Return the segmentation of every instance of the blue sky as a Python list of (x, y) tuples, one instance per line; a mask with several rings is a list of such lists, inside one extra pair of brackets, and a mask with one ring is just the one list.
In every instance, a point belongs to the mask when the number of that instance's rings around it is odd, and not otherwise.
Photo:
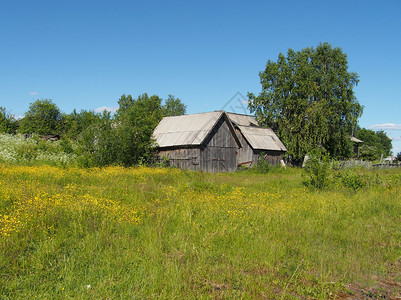
[(103, 107), (114, 108), (123, 93), (136, 96), (145, 92), (165, 98), (170, 94), (180, 98), (188, 107), (188, 113), (211, 111), (223, 108), (244, 112), (243, 96), (248, 92), (259, 93), (260, 87), (258, 72), (263, 70), (268, 59), (275, 60), (280, 52), (286, 53), (289, 48), (297, 50), (327, 42), (334, 47), (341, 47), (348, 56), (349, 70), (359, 74), (360, 82), (355, 91), (359, 102), (366, 108), (359, 124), (364, 128), (384, 129), (393, 140), (393, 153), (401, 152), (401, 33), (401, 1), (246, 1), (96, 1), (14, 1), (0, 1), (0, 104), (14, 115), (23, 115), (33, 100), (51, 98), (63, 112), (69, 113), (74, 109), (94, 110)]

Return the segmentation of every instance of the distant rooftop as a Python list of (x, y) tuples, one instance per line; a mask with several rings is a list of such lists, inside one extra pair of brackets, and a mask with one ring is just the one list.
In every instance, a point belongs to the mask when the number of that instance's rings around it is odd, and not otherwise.
[(357, 138), (352, 136), (350, 139), (351, 139), (351, 141), (358, 143), (363, 143), (363, 141)]
[(227, 112), (227, 114), (231, 120), (235, 125), (242, 126), (258, 126), (258, 124), (254, 116), (247, 115), (234, 113)]

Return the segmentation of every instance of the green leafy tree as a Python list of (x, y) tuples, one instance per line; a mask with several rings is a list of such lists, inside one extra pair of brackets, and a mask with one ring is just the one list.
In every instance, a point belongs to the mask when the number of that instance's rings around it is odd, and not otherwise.
[(378, 150), (375, 146), (371, 146), (363, 144), (359, 149), (359, 159), (370, 161), (372, 161), (376, 160), (380, 158), (380, 154)]
[(116, 128), (120, 145), (120, 149), (118, 161), (122, 164), (127, 165), (131, 165), (145, 162), (150, 162), (154, 154), (155, 144), (152, 137), (153, 131), (163, 117), (161, 98), (155, 95), (149, 97), (146, 93), (139, 96), (136, 100), (130, 95), (127, 96), (123, 95), (119, 101), (119, 108), (117, 111), (116, 124)]
[(176, 99), (173, 95), (169, 95), (167, 99), (162, 107), (162, 110), (163, 116), (177, 116), (184, 115), (186, 112), (187, 107), (183, 102), (182, 104), (181, 99), (177, 98)]
[(135, 100), (131, 95), (127, 95), (123, 94), (118, 101), (119, 107), (117, 111), (117, 116), (119, 116), (123, 114), (134, 104)]
[(399, 164), (401, 161), (401, 152), (399, 152), (396, 156), (396, 160)]
[(391, 155), (392, 143), (391, 139), (387, 135), (384, 131), (376, 131), (364, 128), (358, 128), (355, 134), (357, 138), (363, 141), (363, 145), (360, 147), (359, 156), (361, 159), (368, 160), (375, 160), (380, 159), (381, 155), (386, 156)]
[(380, 152), (381, 153), (385, 156), (390, 156), (391, 154), (392, 144), (392, 140), (387, 135), (384, 131), (381, 130), (376, 132), (376, 137), (377, 135), (378, 142), (377, 146)]
[(184, 114), (186, 111), (186, 105), (182, 103), (180, 99), (170, 95), (162, 106), (162, 99), (156, 95), (150, 96), (146, 93), (139, 96), (135, 99), (130, 95), (122, 95), (118, 102), (119, 106), (116, 116), (116, 127), (119, 143), (119, 155), (118, 160), (120, 164), (127, 165), (131, 165), (141, 163), (150, 163), (155, 153), (155, 142), (152, 136), (154, 130), (160, 121), (165, 116), (175, 116)]
[(374, 130), (372, 130), (364, 128), (360, 128), (358, 127), (356, 131), (355, 135), (358, 139), (362, 140), (364, 145), (367, 145), (374, 146), (378, 143), (378, 139)]
[(333, 48), (327, 42), (315, 48), (306, 48), (300, 51), (288, 50), (287, 56), (280, 53), (277, 62), (268, 60), (265, 70), (259, 74), (262, 87), (261, 93), (257, 96), (251, 93), (248, 94), (250, 111), (256, 115), (260, 123), (273, 128), (286, 146), (289, 154), (295, 164), (300, 164), (307, 152), (314, 148), (323, 148), (333, 157), (349, 157), (352, 152), (352, 146), (349, 137), (358, 120), (362, 113), (362, 106), (358, 103), (353, 90), (359, 80), (357, 74), (348, 71), (347, 57), (340, 48)]
[[(135, 98), (130, 95), (122, 95), (119, 100), (119, 108), (116, 113), (114, 120), (110, 113), (104, 112), (98, 121), (98, 115), (89, 116), (87, 112), (75, 113), (66, 117), (68, 121), (69, 127), (73, 128), (71, 135), (78, 136), (79, 150), (81, 157), (80, 164), (86, 166), (101, 166), (114, 164), (128, 166), (152, 162), (155, 152), (155, 143), (152, 137), (153, 131), (160, 121), (165, 115), (176, 115), (185, 113), (186, 106), (182, 104), (180, 99), (170, 96), (165, 105), (162, 105), (162, 99), (156, 95), (150, 96), (146, 93)], [(77, 134), (83, 127), (82, 134)]]
[(15, 133), (16, 127), (17, 129), (17, 125), (16, 121), (13, 116), (8, 113), (4, 107), (0, 107), (0, 133), (6, 133), (10, 134)]
[(104, 111), (103, 113), (99, 115), (98, 121), (83, 130), (78, 141), (78, 158), (80, 165), (87, 167), (100, 166), (104, 166), (118, 164), (118, 160), (117, 160), (119, 149), (119, 145), (117, 133), (115, 129), (115, 124), (109, 112)]
[(92, 111), (81, 110), (79, 113), (75, 109), (72, 113), (63, 116), (63, 136), (68, 139), (76, 140), (84, 130), (101, 121), (103, 115), (99, 113)]
[(45, 134), (60, 134), (62, 127), (62, 115), (59, 109), (55, 103), (53, 103), (51, 99), (46, 99), (42, 100), (37, 100), (30, 104), (29, 108), (24, 117), (20, 122), (19, 132), (24, 133), (35, 133), (44, 135)]

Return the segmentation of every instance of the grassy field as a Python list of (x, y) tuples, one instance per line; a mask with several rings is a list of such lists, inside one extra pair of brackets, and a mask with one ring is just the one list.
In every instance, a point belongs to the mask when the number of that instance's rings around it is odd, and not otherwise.
[(365, 185), (346, 184), (349, 176), (335, 177), (327, 190), (309, 190), (304, 183), (306, 179), (300, 169), (274, 170), (265, 175), (242, 172), (231, 174), (208, 174), (179, 171), (175, 169), (110, 167), (102, 169), (61, 168), (46, 166), (22, 166), (0, 165), (0, 299), (57, 299), (61, 298), (82, 299), (122, 299), (242, 298), (292, 299), (297, 298), (394, 298), (401, 295), (401, 170), (374, 171), (358, 170), (355, 178), (364, 178)]

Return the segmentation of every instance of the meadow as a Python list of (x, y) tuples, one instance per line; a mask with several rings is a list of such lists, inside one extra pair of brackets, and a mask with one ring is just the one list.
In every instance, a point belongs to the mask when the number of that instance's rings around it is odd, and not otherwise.
[[(333, 171), (330, 186), (321, 190), (308, 188), (303, 171), (295, 168), (273, 169), (268, 174), (259, 174), (245, 171), (231, 174), (209, 174), (181, 171), (176, 169), (139, 167), (135, 168), (112, 167), (87, 169), (74, 167), (2, 164), (0, 170), (0, 299), (129, 299), (236, 298), (283, 299), (304, 298), (309, 299), (348, 298), (394, 298), (401, 295), (401, 170), (354, 170), (342, 175)], [(355, 181), (364, 183), (355, 185)]]

